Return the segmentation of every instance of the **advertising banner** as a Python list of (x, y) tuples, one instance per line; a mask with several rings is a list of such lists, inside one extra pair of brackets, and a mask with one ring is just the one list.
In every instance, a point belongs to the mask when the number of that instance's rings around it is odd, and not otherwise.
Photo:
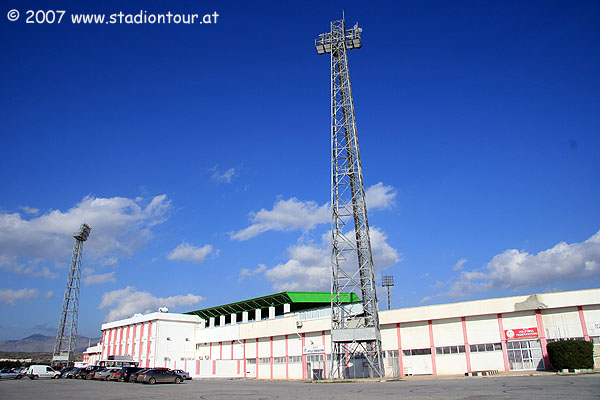
[(320, 354), (324, 353), (324, 346), (322, 345), (308, 345), (303, 347), (303, 354), (307, 355), (310, 354)]
[(522, 339), (531, 338), (538, 338), (538, 330), (536, 326), (532, 328), (523, 328), (504, 330), (506, 340)]

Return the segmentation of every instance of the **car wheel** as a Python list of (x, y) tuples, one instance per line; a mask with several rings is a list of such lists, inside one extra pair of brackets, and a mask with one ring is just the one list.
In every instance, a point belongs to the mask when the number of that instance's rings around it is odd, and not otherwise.
[(154, 384), (156, 383), (156, 379), (152, 377), (152, 379), (151, 377), (148, 381), (149, 384)]
[(89, 380), (93, 379), (92, 378), (91, 374), (87, 374), (89, 375), (86, 375), (85, 379)]
[(40, 377), (38, 375), (34, 375), (30, 378), (33, 380), (36, 380)]
[(117, 380), (120, 382), (124, 382), (124, 378), (122, 377), (121, 377)]
[(182, 378), (180, 377), (176, 377), (174, 381), (174, 383), (178, 384), (182, 382)]

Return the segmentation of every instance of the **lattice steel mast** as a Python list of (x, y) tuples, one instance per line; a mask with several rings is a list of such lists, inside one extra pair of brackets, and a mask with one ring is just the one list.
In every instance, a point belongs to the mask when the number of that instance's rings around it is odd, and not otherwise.
[[(353, 100), (348, 67), (347, 50), (361, 47), (361, 30), (356, 23), (351, 29), (346, 29), (344, 19), (330, 22), (330, 32), (322, 34), (315, 40), (317, 54), (331, 54), (331, 146), (332, 156), (331, 193), (332, 215), (332, 253), (331, 257), (332, 273), (331, 289), (332, 325), (332, 355), (331, 378), (355, 377), (361, 372), (349, 368), (363, 359), (367, 361), (369, 377), (383, 377), (383, 371), (377, 299), (364, 188)], [(358, 311), (344, 304), (344, 293), (355, 292), (362, 297), (362, 310)]]
[(67, 281), (59, 324), (53, 355), (53, 364), (68, 364), (72, 361), (72, 357), (76, 347), (76, 340), (78, 325), (78, 316), (80, 285), (81, 267), (83, 244), (88, 238), (91, 230), (90, 226), (85, 223), (80, 226), (80, 231), (74, 235), (75, 239), (69, 274)]

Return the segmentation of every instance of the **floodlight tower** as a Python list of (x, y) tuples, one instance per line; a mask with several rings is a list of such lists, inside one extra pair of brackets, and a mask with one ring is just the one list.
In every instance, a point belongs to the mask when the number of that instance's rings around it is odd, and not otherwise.
[(74, 235), (75, 239), (69, 274), (67, 281), (57, 335), (54, 350), (52, 363), (55, 365), (68, 364), (73, 361), (72, 357), (76, 347), (76, 340), (78, 325), (78, 314), (80, 285), (81, 267), (83, 244), (88, 238), (91, 230), (90, 226), (85, 223), (80, 226), (80, 231)]
[[(383, 371), (377, 299), (362, 171), (347, 56), (347, 50), (362, 48), (361, 30), (356, 23), (351, 29), (346, 29), (344, 18), (330, 22), (330, 32), (320, 34), (315, 41), (317, 54), (331, 54), (331, 140), (332, 168), (331, 173), (332, 243), (331, 266), (332, 270), (331, 291), (331, 323), (332, 355), (331, 378), (357, 377), (358, 371), (349, 367), (366, 359), (370, 377), (383, 377)], [(362, 301), (362, 309), (358, 310), (343, 303), (351, 291), (360, 294)]]
[(391, 304), (390, 287), (394, 287), (394, 281), (393, 276), (383, 276), (382, 279), (382, 286), (387, 288), (387, 302), (388, 310), (392, 309), (391, 308)]

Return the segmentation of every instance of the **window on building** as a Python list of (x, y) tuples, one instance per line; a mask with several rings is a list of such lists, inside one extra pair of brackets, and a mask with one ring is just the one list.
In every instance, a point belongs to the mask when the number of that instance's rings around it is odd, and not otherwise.
[(452, 346), (436, 347), (436, 354), (440, 355), (441, 354), (453, 354), (464, 353), (465, 351), (465, 346), (463, 345), (455, 345), (457, 346)]
[(289, 363), (301, 363), (302, 361), (302, 356), (290, 356), (289, 359)]
[(247, 358), (246, 362), (248, 365), (252, 365), (256, 364), (256, 359), (252, 358), (248, 359)]
[(273, 361), (275, 365), (276, 364), (285, 364), (286, 362), (286, 357), (274, 357)]
[(384, 351), (383, 353), (384, 357), (389, 358), (398, 358), (399, 354), (398, 350), (394, 350), (390, 351)]
[(259, 364), (270, 364), (271, 362), (271, 358), (269, 357), (262, 357), (264, 358), (259, 358)]
[(485, 344), (476, 344), (470, 345), (470, 351), (473, 352), (486, 352), (502, 350), (502, 348), (501, 343), (487, 343)]
[(430, 355), (431, 353), (431, 349), (429, 348), (425, 348), (421, 349), (417, 349), (403, 350), (403, 354), (406, 356), (426, 355)]

